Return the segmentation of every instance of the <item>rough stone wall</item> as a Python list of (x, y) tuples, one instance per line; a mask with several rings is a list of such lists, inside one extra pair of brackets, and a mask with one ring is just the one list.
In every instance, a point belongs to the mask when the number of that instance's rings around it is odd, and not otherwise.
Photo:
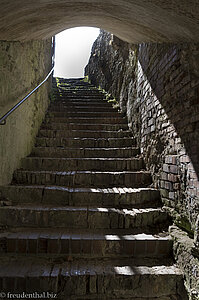
[[(51, 40), (44, 40), (46, 41), (14, 42), (10, 42), (0, 41), (0, 116), (4, 115), (8, 110), (20, 100), (45, 77), (51, 68)], [(10, 182), (12, 177), (13, 171), (20, 166), (20, 159), (29, 154), (34, 143), (34, 139), (47, 109), (49, 98), (49, 81), (33, 95), (7, 119), (7, 124), (4, 126), (0, 126), (0, 186)]]
[(95, 85), (99, 86), (114, 96), (120, 102), (120, 106), (125, 113), (127, 106), (127, 99), (128, 97), (127, 92), (131, 82), (134, 82), (135, 78), (135, 74), (136, 62), (135, 53), (134, 49), (130, 47), (128, 43), (122, 41), (115, 36), (105, 31), (101, 30), (99, 36), (94, 43), (92, 49), (92, 53), (88, 64), (85, 70), (85, 74), (89, 76), (89, 77)]
[[(101, 31), (100, 35), (93, 47), (91, 57), (85, 72), (93, 83), (99, 85), (114, 96), (119, 101), (121, 109), (127, 113), (129, 125), (136, 137), (148, 169), (152, 173), (154, 185), (161, 190), (162, 199), (166, 208), (173, 217), (176, 224), (189, 233), (191, 237), (195, 236), (194, 254), (199, 246), (199, 183), (198, 179), (199, 173), (199, 81), (199, 44), (142, 44), (135, 46), (120, 41), (110, 34)], [(189, 274), (196, 277), (193, 281), (199, 282), (196, 278), (199, 277), (198, 270), (195, 274), (190, 266)], [(192, 287), (190, 281), (189, 284), (189, 291)]]

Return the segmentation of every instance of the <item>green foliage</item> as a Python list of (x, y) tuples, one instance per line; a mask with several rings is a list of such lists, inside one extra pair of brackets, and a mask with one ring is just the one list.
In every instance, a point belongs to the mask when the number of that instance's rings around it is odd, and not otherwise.
[(191, 225), (188, 219), (186, 218), (188, 217), (182, 216), (180, 218), (175, 221), (176, 225), (183, 230), (185, 230), (188, 234), (190, 238), (193, 238), (194, 237), (194, 233), (191, 227)]
[(119, 108), (120, 106), (119, 107), (119, 102), (117, 101), (115, 97), (114, 97), (109, 93), (108, 93), (100, 86), (99, 85), (98, 90), (99, 90), (103, 93), (105, 97), (105, 101), (107, 101), (107, 102), (112, 104), (113, 108)]
[(89, 77), (87, 74), (82, 80), (81, 78), (81, 81), (87, 83), (91, 84), (91, 80), (90, 82)]
[(58, 88), (61, 84), (59, 81), (59, 78), (56, 77), (56, 84)]
[(88, 75), (86, 76), (82, 79), (81, 80), (81, 81), (91, 83), (89, 79)]

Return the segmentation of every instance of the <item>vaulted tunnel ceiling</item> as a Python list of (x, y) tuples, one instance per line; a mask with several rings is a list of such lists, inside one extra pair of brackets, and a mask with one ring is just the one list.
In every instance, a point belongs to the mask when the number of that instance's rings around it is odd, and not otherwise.
[(102, 1), (90, 0), (74, 0), (70, 1), (62, 0), (2, 0), (0, 10), (0, 40), (21, 40), (40, 39), (47, 38), (65, 29), (78, 26), (92, 26), (102, 28), (131, 43), (148, 42), (199, 42), (199, 0), (106, 0)]

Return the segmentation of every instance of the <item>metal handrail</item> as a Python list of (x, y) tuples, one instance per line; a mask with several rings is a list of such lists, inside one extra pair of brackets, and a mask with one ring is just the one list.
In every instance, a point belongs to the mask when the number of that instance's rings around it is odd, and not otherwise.
[(52, 73), (54, 69), (54, 65), (53, 67), (44, 80), (35, 88), (27, 95), (21, 100), (13, 107), (3, 116), (0, 119), (0, 125), (4, 125), (6, 124), (6, 120), (9, 115), (13, 112), (28, 98), (42, 85), (46, 82)]

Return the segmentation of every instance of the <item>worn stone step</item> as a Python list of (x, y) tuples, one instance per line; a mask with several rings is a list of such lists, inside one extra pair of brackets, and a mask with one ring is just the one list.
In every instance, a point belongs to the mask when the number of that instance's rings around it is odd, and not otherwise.
[[(61, 101), (62, 102), (75, 102), (76, 104), (79, 103), (83, 103), (89, 105), (97, 104), (104, 103), (104, 105), (106, 105), (107, 101), (103, 96), (99, 97), (100, 96), (91, 96), (93, 95), (85, 96), (81, 96), (80, 94), (75, 96), (73, 95), (64, 95), (63, 93), (62, 97), (58, 98), (57, 102)], [(107, 102), (109, 103), (111, 103), (112, 102)]]
[(55, 157), (53, 158), (60, 157), (69, 157), (73, 158), (78, 157), (105, 157), (103, 158), (109, 157), (122, 158), (133, 157), (140, 154), (140, 149), (135, 147), (133, 148), (130, 147), (126, 148), (73, 148), (47, 147), (34, 147), (30, 156), (45, 157)]
[(61, 112), (51, 111), (47, 113), (46, 117), (65, 118), (69, 118), (67, 117), (74, 118), (96, 118), (94, 117), (101, 118), (124, 118), (124, 114), (116, 111), (117, 112), (108, 112), (88, 111), (87, 112), (83, 111), (72, 112), (70, 111), (63, 111)]
[(63, 137), (83, 137), (102, 138), (119, 138), (132, 136), (132, 132), (130, 131), (107, 131), (81, 130), (48, 130), (40, 129), (39, 133), (38, 134), (39, 137), (46, 137), (50, 138)]
[(70, 85), (61, 87), (64, 91), (78, 91), (76, 90), (83, 92), (81, 93), (88, 92), (95, 92), (99, 94), (103, 93), (102, 90), (100, 90), (93, 85), (77, 85), (75, 86), (71, 85), (69, 86)]
[(76, 90), (68, 90), (70, 89), (66, 90), (64, 89), (60, 91), (59, 95), (62, 97), (66, 98), (70, 97), (79, 98), (88, 98), (90, 97), (95, 98), (100, 100), (101, 98), (105, 98), (106, 96), (105, 94), (96, 92), (95, 90), (78, 90), (80, 91)]
[(94, 87), (86, 86), (78, 86), (78, 88), (76, 87), (63, 87), (62, 90), (64, 93), (81, 93), (82, 95), (87, 94), (93, 94), (100, 95), (104, 95), (103, 92), (102, 92)]
[(156, 234), (156, 235), (141, 233), (143, 234), (133, 234), (127, 230), (121, 230), (117, 229), (113, 230), (83, 230), (51, 229), (41, 228), (37, 229), (33, 228), (17, 228), (0, 234), (0, 253), (24, 253), (28, 254), (69, 255), (83, 257), (122, 257), (126, 256), (131, 257), (171, 257), (172, 253), (172, 239), (166, 234)]
[(64, 98), (63, 98), (56, 100), (57, 101), (53, 104), (57, 107), (62, 106), (64, 106), (67, 108), (67, 107), (76, 106), (83, 108), (84, 107), (89, 107), (93, 109), (96, 108), (96, 111), (98, 107), (110, 109), (112, 109), (112, 103), (102, 99), (103, 100), (98, 101), (92, 100), (84, 100), (77, 101), (79, 100), (70, 99), (64, 100)]
[(79, 88), (79, 86), (83, 88), (92, 88), (99, 89), (91, 83), (87, 81), (86, 82), (84, 77), (81, 78), (58, 78), (59, 84), (58, 88), (67, 87), (71, 88), (74, 87), (78, 86)]
[(80, 170), (85, 171), (83, 170), (98, 171), (121, 171), (119, 170), (127, 171), (140, 170), (144, 168), (144, 163), (142, 158), (58, 158), (26, 157), (21, 160), (21, 168), (30, 170), (63, 171), (73, 171)]
[(143, 228), (143, 231), (146, 227), (157, 228), (161, 228), (165, 223), (168, 225), (168, 214), (160, 208), (130, 209), (121, 209), (101, 207), (83, 207), (39, 205), (38, 206), (25, 204), (24, 205), (0, 207), (0, 226), (17, 227), (25, 227), (64, 228), (79, 228), (84, 229), (88, 228), (93, 229), (108, 229)]
[(85, 81), (85, 78), (68, 78), (70, 79), (62, 78), (58, 78), (58, 82), (59, 82), (58, 88), (73, 88), (77, 87), (88, 88), (88, 89), (93, 88), (97, 90), (99, 89), (94, 85), (91, 83), (87, 81)]
[(80, 123), (56, 123), (52, 122), (50, 123), (44, 122), (41, 127), (43, 129), (62, 130), (94, 130), (117, 131), (117, 132), (122, 130), (124, 131), (129, 129), (127, 124), (90, 124), (84, 123), (86, 124)]
[(80, 84), (72, 84), (70, 83), (66, 85), (65, 83), (60, 85), (59, 84), (58, 90), (64, 91), (65, 90), (78, 90), (76, 89), (83, 91), (81, 92), (88, 91), (98, 91), (96, 92), (101, 93), (104, 92), (100, 90), (95, 86), (93, 85), (88, 83), (87, 85), (86, 83)]
[(87, 81), (85, 81), (84, 77), (74, 78), (64, 78), (56, 77), (58, 78), (54, 78), (55, 81), (56, 79), (61, 87), (63, 86), (61, 85), (66, 86), (70, 85), (69, 86), (77, 85), (86, 86), (86, 85), (88, 86), (92, 86), (92, 84)]
[(60, 97), (61, 95), (60, 99), (64, 98), (65, 100), (69, 99), (88, 100), (93, 99), (97, 101), (103, 101), (101, 100), (107, 101), (106, 98), (107, 97), (103, 94), (100, 94), (95, 92), (83, 91), (85, 92), (80, 91), (74, 92), (76, 91), (62, 91)]
[(76, 104), (72, 105), (60, 104), (59, 104), (50, 105), (50, 106), (48, 110), (49, 112), (53, 111), (54, 112), (61, 112), (65, 111), (72, 112), (80, 112), (78, 111), (85, 112), (90, 112), (94, 111), (103, 112), (118, 112), (118, 110), (113, 108), (112, 106), (94, 106), (94, 107), (90, 105), (86, 106), (80, 105), (79, 106)]
[(66, 93), (68, 92), (70, 93), (74, 92), (75, 93), (80, 92), (81, 94), (88, 93), (95, 93), (97, 95), (106, 94), (101, 90), (100, 90), (94, 86), (92, 85), (78, 85), (74, 86), (68, 85), (69, 86), (64, 85), (66, 86), (59, 86), (58, 89), (59, 95), (61, 91), (62, 92)]
[(80, 82), (73, 82), (69, 81), (68, 83), (68, 79), (64, 79), (64, 81), (60, 83), (59, 81), (59, 84), (58, 89), (75, 89), (79, 88), (77, 89), (88, 90), (95, 90), (99, 92), (103, 92), (97, 88), (97, 87), (90, 83), (82, 81)]
[(97, 87), (87, 81), (86, 82), (84, 77), (80, 77), (82, 78), (58, 78), (59, 85), (58, 89), (60, 87), (67, 87), (80, 86), (85, 87), (87, 86), (88, 88), (93, 87), (96, 89), (97, 89)]
[(86, 92), (90, 92), (90, 93), (94, 92), (100, 94), (105, 93), (101, 90), (100, 90), (93, 85), (87, 84), (89, 85), (82, 84), (84, 85), (80, 84), (71, 85), (71, 83), (69, 84), (64, 84), (59, 85), (59, 86), (57, 90), (59, 94), (63, 91), (63, 92), (72, 91), (76, 92), (77, 91), (81, 91), (82, 93)]
[(96, 148), (104, 148), (127, 147), (131, 147), (135, 146), (136, 141), (135, 139), (130, 137), (120, 138), (68, 138), (43, 138), (37, 137), (36, 140), (36, 146), (39, 147), (62, 147), (77, 148), (75, 147), (84, 148), (91, 148), (89, 147)]
[[(57, 263), (42, 259), (35, 259), (33, 264), (33, 258), (23, 257), (17, 259), (13, 257), (12, 261), (2, 257), (0, 264), (0, 284), (4, 292), (26, 292), (49, 293), (56, 298), (58, 292), (58, 300), (69, 299), (69, 300), (76, 299), (98, 299), (102, 300), (109, 299), (136, 299), (148, 300), (153, 298), (159, 300), (177, 300), (181, 299), (186, 300), (186, 298), (175, 298), (183, 293), (183, 277), (181, 271), (174, 266), (167, 265), (143, 266), (138, 265), (134, 259), (114, 259), (92, 260), (79, 259), (74, 261), (64, 261)], [(12, 285), (12, 291), (10, 290)]]
[(32, 203), (39, 203), (56, 205), (89, 206), (100, 205), (98, 206), (113, 207), (111, 206), (120, 207), (140, 208), (149, 207), (156, 207), (161, 206), (160, 199), (160, 195), (159, 190), (152, 188), (109, 188), (71, 188), (63, 186), (24, 185), (9, 185), (7, 186), (2, 186), (0, 190), (4, 198), (10, 200), (13, 204)]
[(82, 171), (56, 172), (58, 171), (43, 171), (15, 170), (13, 177), (13, 182), (17, 184), (26, 184), (49, 185), (58, 185), (72, 187), (96, 187), (96, 183), (99, 188), (102, 187), (108, 188), (109, 187), (145, 187), (151, 184), (152, 182), (151, 176), (149, 172), (143, 171), (136, 172), (128, 171), (118, 172)]
[(122, 117), (94, 117), (96, 118), (88, 117), (66, 117), (68, 118), (60, 117), (46, 117), (46, 122), (61, 123), (74, 123), (99, 124), (126, 124), (127, 122), (126, 118), (121, 116)]

